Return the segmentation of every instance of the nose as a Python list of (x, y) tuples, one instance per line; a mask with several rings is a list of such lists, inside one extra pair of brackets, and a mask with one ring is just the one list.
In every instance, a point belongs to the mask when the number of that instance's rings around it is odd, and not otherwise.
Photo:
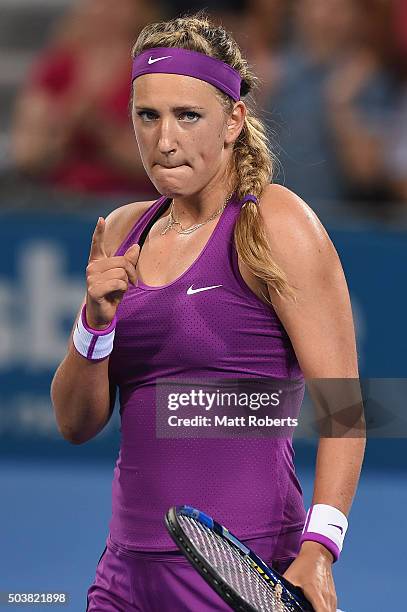
[(159, 133), (158, 148), (160, 153), (164, 155), (169, 155), (176, 152), (177, 146), (176, 130), (171, 117), (166, 118), (162, 117), (160, 123), (159, 129)]

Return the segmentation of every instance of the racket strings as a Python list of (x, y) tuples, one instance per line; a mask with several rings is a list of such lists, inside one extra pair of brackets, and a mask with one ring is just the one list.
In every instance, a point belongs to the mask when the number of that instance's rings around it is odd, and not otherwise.
[(254, 566), (254, 562), (248, 557), (239, 552), (237, 548), (226, 541), (212, 530), (193, 518), (185, 516), (178, 516), (179, 520), (185, 532), (200, 553), (216, 570), (221, 577), (248, 603), (252, 605), (261, 612), (294, 612), (299, 609), (285, 594), (280, 582), (267, 581)]

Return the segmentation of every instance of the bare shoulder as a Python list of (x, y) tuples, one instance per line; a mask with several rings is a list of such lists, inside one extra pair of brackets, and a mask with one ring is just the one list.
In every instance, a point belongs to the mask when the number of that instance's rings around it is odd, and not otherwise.
[(302, 198), (286, 187), (276, 184), (270, 184), (264, 189), (259, 205), (266, 232), (270, 242), (270, 247), (275, 255), (291, 268), (298, 263), (304, 263), (304, 257), (336, 255), (336, 251), (325, 228), (313, 210)]
[(273, 260), (285, 274), (289, 283), (295, 290), (296, 301), (285, 299), (276, 292), (274, 287), (268, 284), (269, 295), (278, 316), (289, 336), (301, 368), (306, 378), (353, 378), (358, 376), (356, 346), (350, 298), (345, 276), (337, 252), (320, 220), (308, 205), (296, 194), (283, 186), (269, 185), (260, 200), (261, 215)]
[(134, 225), (149, 208), (153, 205), (156, 200), (151, 201), (135, 202), (122, 205), (115, 209), (106, 217), (105, 242), (106, 253), (110, 256), (112, 256), (127, 236)]

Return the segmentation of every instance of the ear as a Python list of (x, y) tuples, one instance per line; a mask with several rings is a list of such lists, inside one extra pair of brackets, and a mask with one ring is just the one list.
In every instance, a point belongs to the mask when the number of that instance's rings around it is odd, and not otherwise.
[(234, 107), (230, 115), (228, 116), (226, 125), (225, 134), (225, 144), (230, 144), (236, 141), (240, 133), (243, 128), (245, 118), (247, 114), (247, 110), (246, 106), (243, 101), (239, 100), (234, 105)]

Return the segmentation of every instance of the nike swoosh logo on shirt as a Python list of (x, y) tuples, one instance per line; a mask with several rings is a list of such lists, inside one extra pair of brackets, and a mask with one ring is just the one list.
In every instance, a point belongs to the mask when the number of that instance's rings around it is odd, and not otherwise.
[(343, 533), (343, 528), (341, 527), (342, 526), (331, 524), (328, 525), (334, 526), (341, 530), (341, 533)]
[(170, 58), (173, 56), (165, 56), (157, 58), (153, 58), (150, 56), (148, 60), (148, 64), (152, 64), (158, 61), (160, 61), (164, 59)]
[(205, 287), (194, 289), (192, 284), (188, 289), (187, 291), (187, 295), (191, 295), (196, 293), (199, 292), (208, 290), (213, 289), (219, 287), (223, 286), (222, 285), (218, 285)]

